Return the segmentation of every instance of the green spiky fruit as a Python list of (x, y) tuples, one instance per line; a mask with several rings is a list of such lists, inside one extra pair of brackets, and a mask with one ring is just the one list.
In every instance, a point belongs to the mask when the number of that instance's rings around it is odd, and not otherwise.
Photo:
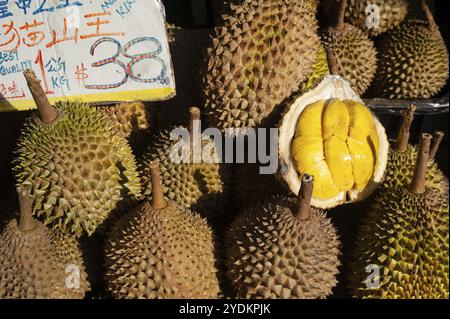
[(140, 196), (140, 182), (134, 157), (126, 140), (115, 130), (114, 126), (103, 112), (86, 104), (78, 102), (58, 102), (55, 106), (58, 116), (53, 122), (43, 124), (37, 115), (30, 116), (18, 141), (14, 170), (18, 185), (32, 185), (33, 213), (55, 228), (81, 236), (84, 232), (91, 236), (95, 230), (108, 216), (117, 203), (128, 196)]
[(155, 187), (155, 180), (154, 166), (152, 166), (152, 178), (153, 188), (158, 188), (152, 202), (146, 202), (136, 210), (122, 217), (111, 230), (106, 245), (106, 276), (109, 290), (115, 297), (122, 298), (217, 298), (219, 291), (219, 285), (215, 265), (213, 236), (211, 230), (204, 219), (172, 201), (164, 201), (160, 183)]
[(282, 101), (298, 89), (300, 84), (306, 80), (316, 60), (319, 39), (316, 33), (317, 23), (314, 10), (306, 0), (288, 0), (284, 1), (272, 0), (263, 1), (251, 0), (238, 1), (234, 0), (228, 2), (221, 19), (223, 20), (220, 26), (215, 29), (211, 45), (208, 50), (208, 68), (204, 81), (206, 102), (205, 115), (209, 125), (221, 129), (233, 127), (252, 127), (261, 125), (266, 120)]
[(326, 53), (324, 47), (320, 44), (316, 59), (316, 62), (312, 65), (312, 70), (307, 77), (307, 80), (300, 85), (300, 92), (306, 92), (313, 88), (322, 80), (324, 76), (330, 74), (329, 70)]
[(352, 88), (358, 95), (362, 95), (369, 87), (375, 75), (377, 64), (377, 52), (372, 41), (360, 29), (348, 24), (344, 24), (341, 29), (331, 27), (324, 30), (321, 34), (323, 44), (326, 50), (335, 57), (337, 73), (349, 81)]
[(32, 219), (30, 206), (28, 225), (24, 220), (22, 211), (20, 223), (13, 219), (0, 234), (0, 298), (28, 299), (43, 298), (83, 298), (90, 287), (84, 267), (80, 249), (75, 239), (57, 230), (48, 229), (39, 221)]
[(437, 94), (445, 85), (449, 75), (448, 70), (449, 59), (446, 45), (441, 35), (437, 29), (432, 29), (428, 23), (416, 20), (412, 20), (404, 23), (398, 27), (387, 33), (381, 38), (378, 46), (379, 56), (379, 62), (376, 75), (371, 90), (372, 96), (394, 99), (403, 99), (430, 98)]
[[(227, 266), (227, 273), (237, 298), (324, 298), (331, 294), (331, 290), (337, 283), (336, 277), (340, 263), (338, 257), (340, 253), (340, 245), (336, 231), (324, 212), (308, 206), (302, 211), (302, 202), (288, 197), (274, 197), (269, 201), (251, 206), (244, 210), (233, 223), (226, 236)], [(308, 196), (303, 196), (309, 204), (311, 198), (311, 192)], [(302, 187), (308, 183), (304, 182)]]
[[(347, 9), (345, 13), (345, 21), (357, 27), (372, 36), (377, 36), (398, 25), (403, 21), (407, 14), (408, 5), (407, 0), (347, 0)], [(329, 20), (334, 22), (335, 14), (338, 9), (338, 0), (324, 0), (323, 3), (324, 11)], [(370, 10), (370, 5), (372, 5), (373, 10)]]

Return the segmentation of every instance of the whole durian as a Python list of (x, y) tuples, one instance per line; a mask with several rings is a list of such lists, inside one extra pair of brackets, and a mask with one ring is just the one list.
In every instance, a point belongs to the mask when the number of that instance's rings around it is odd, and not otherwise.
[(237, 298), (324, 298), (331, 294), (331, 290), (337, 283), (336, 277), (340, 263), (338, 257), (340, 253), (340, 244), (335, 229), (323, 211), (310, 207), (313, 177), (305, 174), (302, 179), (302, 185), (299, 195), (299, 201), (286, 197), (273, 198), (274, 201), (248, 207), (233, 223), (226, 236), (227, 262), (228, 267), (227, 274)]
[(438, 189), (425, 187), (425, 179), (431, 138), (430, 134), (424, 134), (422, 140), (413, 179), (410, 185), (383, 189), (374, 202), (359, 231), (350, 266), (351, 271), (349, 275), (353, 296), (360, 298), (398, 298), (402, 299), (417, 298), (449, 298), (449, 209), (448, 186)]
[[(376, 36), (398, 25), (403, 21), (407, 14), (408, 5), (407, 0), (351, 0), (349, 2), (348, 9), (345, 14), (345, 21), (362, 30), (372, 36)], [(332, 22), (338, 7), (338, 0), (323, 0), (324, 13)], [(377, 8), (377, 13), (373, 8)]]
[(59, 102), (52, 108), (33, 71), (27, 69), (25, 76), (38, 107), (38, 112), (28, 118), (17, 145), (14, 171), (18, 185), (32, 185), (31, 192), (33, 203), (33, 213), (43, 218), (45, 223), (65, 232), (70, 232), (80, 236), (84, 233), (91, 235), (95, 230), (108, 216), (117, 203), (127, 197), (140, 195), (140, 183), (134, 157), (126, 140), (115, 130), (114, 126), (103, 112), (86, 104), (78, 102)]
[[(406, 186), (410, 184), (412, 180), (418, 154), (418, 150), (417, 146), (409, 144), (410, 128), (416, 107), (411, 104), (403, 113), (404, 118), (396, 141), (390, 141), (390, 147), (388, 155), (388, 162), (382, 184), (380, 185), (384, 188), (396, 188)], [(441, 188), (445, 184), (449, 182), (434, 160), (435, 156), (443, 137), (443, 133), (438, 130), (435, 135), (430, 153), (428, 166), (425, 179), (426, 187), (433, 188)]]
[[(174, 128), (160, 133), (149, 147), (148, 152), (144, 153), (140, 167), (145, 196), (151, 196), (150, 163), (155, 160), (159, 161), (166, 199), (172, 200), (186, 208), (192, 209), (208, 219), (212, 224), (221, 223), (224, 218), (230, 218), (226, 215), (231, 195), (230, 181), (231, 177), (231, 168), (229, 164), (220, 163), (219, 155), (213, 140), (209, 137), (201, 134), (199, 130), (200, 112), (198, 108), (192, 107), (190, 111), (191, 116), (189, 130), (182, 127)], [(194, 144), (191, 148), (190, 141), (184, 141), (182, 136), (170, 137), (175, 128), (185, 133), (193, 138), (195, 134), (202, 143), (192, 140)], [(172, 158), (175, 150), (181, 151), (185, 157), (177, 161)], [(193, 149), (197, 147), (203, 154), (197, 154)], [(209, 155), (209, 162), (205, 159), (204, 155)], [(184, 145), (188, 148), (178, 148)]]
[(25, 188), (19, 188), (20, 214), (20, 221), (12, 220), (0, 234), (0, 299), (5, 298), (33, 299), (38, 298), (83, 298), (90, 287), (84, 267), (80, 250), (77, 241), (73, 238), (57, 230), (51, 230), (32, 217), (31, 201)]
[(215, 265), (213, 235), (205, 220), (172, 201), (165, 201), (157, 162), (152, 162), (150, 167), (152, 183), (154, 194), (151, 202), (145, 202), (142, 206), (119, 219), (109, 235), (106, 245), (106, 275), (109, 290), (114, 297), (123, 298), (218, 298), (219, 288)]
[(297, 90), (311, 72), (316, 59), (319, 41), (319, 37), (316, 33), (317, 25), (315, 10), (307, 0), (288, 0), (284, 1), (274, 0), (259, 1), (255, 0), (232, 0), (227, 3), (222, 16), (222, 25), (215, 29), (208, 52), (208, 69), (204, 78), (205, 108), (208, 125), (222, 129), (260, 126), (268, 118), (281, 102)]
[(449, 61), (447, 47), (431, 14), (426, 4), (421, 4), (427, 14), (428, 22), (416, 20), (409, 20), (384, 35), (380, 40), (378, 45), (379, 57), (379, 62), (376, 75), (371, 90), (371, 95), (391, 99), (404, 99), (427, 98), (435, 96), (445, 86), (449, 73), (448, 67)]
[(351, 86), (358, 95), (362, 95), (369, 87), (375, 75), (377, 64), (377, 52), (373, 43), (364, 32), (352, 25), (348, 24), (344, 24), (344, 14), (346, 10), (347, 0), (339, 0), (341, 1), (338, 13), (338, 21), (336, 26), (327, 28), (321, 32), (322, 41), (326, 51), (334, 55), (337, 70), (337, 73), (349, 81)]

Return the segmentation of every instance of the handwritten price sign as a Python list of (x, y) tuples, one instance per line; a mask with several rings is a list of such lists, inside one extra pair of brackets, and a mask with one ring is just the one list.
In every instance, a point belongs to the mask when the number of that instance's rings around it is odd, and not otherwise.
[(62, 99), (80, 99), (86, 102), (145, 101), (167, 99), (175, 94), (175, 84), (165, 26), (164, 9), (160, 0), (0, 0), (0, 111), (29, 109), (35, 106), (22, 73), (26, 68), (32, 68), (40, 79), (51, 102)]

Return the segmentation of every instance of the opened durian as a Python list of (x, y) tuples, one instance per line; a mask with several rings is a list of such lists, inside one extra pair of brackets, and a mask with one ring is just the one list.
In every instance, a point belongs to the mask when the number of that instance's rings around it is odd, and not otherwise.
[(297, 90), (311, 72), (316, 59), (319, 46), (319, 38), (316, 33), (317, 25), (314, 9), (307, 0), (288, 0), (284, 1), (272, 0), (260, 1), (254, 0), (228, 1), (223, 17), (222, 25), (215, 29), (211, 45), (208, 50), (208, 70), (204, 79), (206, 103), (205, 114), (208, 125), (222, 129), (260, 126), (282, 102)]
[[(325, 77), (323, 81), (314, 89), (296, 99), (288, 108), (282, 119), (279, 131), (279, 149), (280, 175), (290, 190), (294, 193), (298, 193), (301, 183), (301, 175), (306, 174), (315, 176), (315, 185), (312, 201), (312, 206), (320, 208), (330, 208), (341, 204), (363, 200), (373, 193), (377, 186), (381, 181), (387, 162), (389, 144), (383, 127), (345, 80), (338, 76), (334, 75)], [(330, 68), (333, 74), (337, 74), (335, 61), (330, 54)]]
[[(407, 14), (408, 5), (407, 0), (350, 0), (347, 9), (345, 16), (345, 21), (364, 31), (372, 36), (378, 35), (398, 25), (403, 21)], [(324, 0), (323, 2), (324, 12), (330, 21), (334, 21), (333, 18), (338, 10), (338, 0)]]
[(43, 298), (83, 298), (90, 289), (78, 244), (75, 239), (56, 230), (49, 229), (40, 222), (32, 217), (31, 201), (25, 187), (18, 189), (20, 208), (20, 221), (12, 220), (0, 234), (0, 298), (28, 299)]
[(230, 187), (231, 171), (230, 165), (220, 163), (219, 150), (216, 146), (216, 141), (200, 132), (200, 112), (198, 108), (192, 107), (190, 111), (191, 116), (189, 130), (182, 127), (175, 127), (170, 131), (164, 131), (157, 137), (144, 155), (140, 168), (146, 196), (151, 196), (150, 163), (155, 160), (159, 160), (165, 197), (187, 208), (194, 210), (214, 224), (227, 218), (227, 207), (230, 201), (231, 191)]
[(279, 298), (324, 298), (331, 294), (331, 290), (337, 283), (336, 276), (338, 272), (340, 248), (340, 243), (335, 229), (323, 211), (310, 207), (311, 196), (313, 187), (313, 177), (305, 174), (302, 179), (302, 185), (297, 199), (286, 197), (275, 197), (269, 202), (249, 206), (233, 223), (226, 236), (227, 265), (228, 265), (227, 275), (238, 298), (262, 298), (266, 299)]
[(373, 43), (364, 32), (352, 25), (348, 24), (344, 24), (344, 15), (346, 10), (347, 0), (341, 0), (338, 12), (338, 17), (336, 26), (327, 28), (321, 32), (322, 41), (326, 51), (334, 55), (338, 74), (347, 80), (358, 95), (362, 95), (369, 87), (374, 77), (376, 71), (377, 53)]
[(355, 248), (352, 255), (349, 278), (353, 295), (359, 298), (397, 298), (401, 299), (420, 298), (449, 298), (449, 209), (448, 186), (439, 189), (426, 187), (425, 179), (431, 139), (431, 135), (423, 134), (419, 154), (411, 184), (398, 187), (383, 189), (376, 199), (374, 204), (363, 222), (358, 234)]
[[(418, 148), (414, 145), (409, 144), (410, 128), (414, 116), (414, 112), (416, 108), (414, 105), (410, 105), (404, 112), (404, 118), (396, 141), (391, 141), (391, 145), (389, 152), (388, 162), (382, 184), (383, 188), (396, 188), (409, 185), (412, 180), (418, 154)], [(426, 186), (429, 188), (440, 188), (444, 184), (448, 183), (448, 181), (434, 160), (436, 154), (443, 137), (443, 132), (438, 131), (435, 134), (430, 152), (429, 161), (425, 179)]]
[(150, 166), (153, 194), (152, 202), (145, 202), (142, 206), (119, 219), (109, 235), (106, 246), (106, 276), (110, 291), (115, 298), (218, 298), (219, 288), (215, 265), (213, 237), (212, 231), (204, 220), (196, 214), (173, 202), (164, 200), (163, 188), (157, 162), (152, 162)]
[(95, 230), (108, 216), (117, 203), (127, 197), (140, 195), (140, 183), (134, 157), (126, 140), (115, 130), (114, 126), (102, 111), (80, 102), (59, 102), (52, 108), (33, 71), (27, 69), (25, 76), (38, 108), (38, 113), (30, 116), (19, 139), (16, 154), (14, 171), (18, 185), (30, 185), (34, 214), (43, 218), (45, 224), (50, 224), (55, 228), (81, 236), (84, 232), (91, 235)]
[(404, 99), (427, 98), (435, 96), (445, 86), (449, 73), (448, 67), (449, 61), (447, 47), (431, 14), (425, 2), (421, 0), (423, 9), (429, 21), (410, 20), (403, 23), (398, 27), (387, 33), (381, 38), (378, 45), (379, 57), (379, 62), (376, 75), (371, 90), (371, 95), (392, 99)]

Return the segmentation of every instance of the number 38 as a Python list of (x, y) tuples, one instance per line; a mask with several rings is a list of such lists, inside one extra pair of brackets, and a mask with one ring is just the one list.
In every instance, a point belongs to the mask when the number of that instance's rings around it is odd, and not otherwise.
[[(116, 53), (110, 57), (97, 62), (92, 63), (92, 67), (100, 67), (112, 63), (121, 67), (124, 72), (124, 76), (120, 82), (109, 84), (85, 85), (85, 88), (90, 89), (109, 89), (119, 87), (128, 81), (129, 78), (137, 82), (150, 83), (159, 82), (166, 85), (169, 81), (166, 75), (166, 67), (163, 60), (157, 56), (161, 53), (162, 49), (160, 42), (156, 39), (152, 37), (139, 37), (127, 43), (123, 48), (120, 42), (110, 37), (105, 37), (97, 40), (92, 46), (90, 50), (91, 57), (93, 56), (97, 47), (104, 43), (113, 43), (116, 47)], [(161, 70), (158, 76), (147, 78), (142, 78), (140, 74), (136, 75), (134, 72), (134, 68), (136, 64), (145, 59), (154, 60), (161, 64)], [(154, 51), (138, 54), (129, 54), (128, 51), (135, 45), (142, 42), (153, 42), (157, 47)], [(126, 58), (131, 59), (129, 63), (127, 64), (118, 59), (121, 55)]]

